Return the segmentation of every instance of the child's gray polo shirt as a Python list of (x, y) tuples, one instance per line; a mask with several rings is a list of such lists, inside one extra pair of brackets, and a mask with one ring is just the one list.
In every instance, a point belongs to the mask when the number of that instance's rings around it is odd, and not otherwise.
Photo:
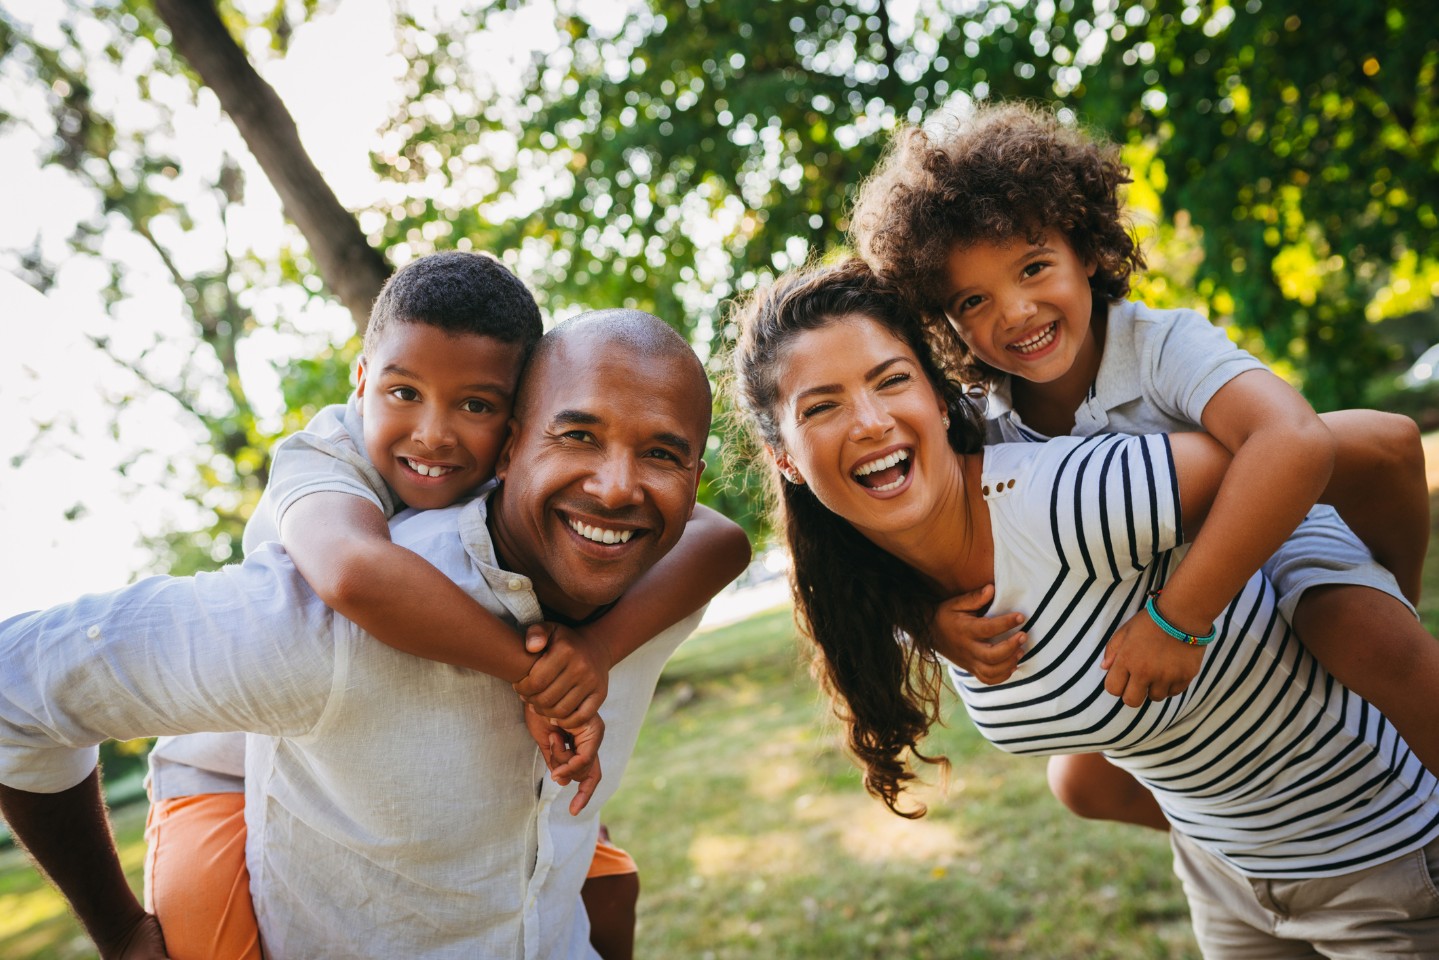
[[(1235, 345), (1222, 330), (1196, 311), (1184, 309), (1154, 310), (1135, 300), (1110, 304), (1099, 371), (1087, 397), (1076, 411), (1073, 436), (1090, 436), (1102, 433), (1147, 434), (1202, 430), (1202, 411), (1219, 389), (1245, 371), (1267, 368), (1260, 360)], [(989, 393), (990, 441), (1014, 442), (1049, 438), (1027, 427), (1010, 405), (1010, 386), (1007, 378)]]
[[(1142, 434), (1202, 431), (1202, 413), (1215, 394), (1230, 381), (1246, 371), (1268, 369), (1260, 360), (1235, 345), (1222, 330), (1196, 311), (1184, 309), (1154, 309), (1135, 301), (1110, 303), (1099, 370), (1086, 399), (1076, 411), (1072, 436), (1092, 436), (1103, 433)], [(1414, 611), (1391, 573), (1374, 561), (1370, 552), (1330, 506), (1318, 504), (1263, 568), (1279, 593), (1279, 608), (1290, 622), (1302, 593), (1314, 586), (1339, 584), (1365, 586), (1383, 592)], [(1012, 407), (1009, 377), (990, 390), (986, 412), (989, 442), (1043, 441), (1050, 438), (1026, 426)]]

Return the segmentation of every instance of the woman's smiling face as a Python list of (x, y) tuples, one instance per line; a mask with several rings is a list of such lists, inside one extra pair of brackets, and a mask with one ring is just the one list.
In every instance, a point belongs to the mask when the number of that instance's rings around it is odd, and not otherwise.
[(898, 533), (922, 521), (926, 508), (936, 494), (935, 476), (955, 463), (943, 423), (944, 403), (910, 346), (879, 323), (864, 316), (848, 316), (793, 336), (779, 354), (777, 417), (783, 449), (773, 451), (782, 470), (803, 480), (826, 507), (862, 531)]

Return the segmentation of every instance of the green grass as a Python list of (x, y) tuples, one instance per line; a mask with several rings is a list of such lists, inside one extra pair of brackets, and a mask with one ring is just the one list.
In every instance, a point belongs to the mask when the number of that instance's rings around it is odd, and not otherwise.
[[(809, 678), (798, 662), (788, 611), (777, 611), (690, 639), (665, 671), (625, 784), (605, 814), (613, 838), (637, 857), (643, 882), (637, 955), (645, 959), (797, 958), (1034, 958), (1197, 958), (1179, 885), (1171, 873), (1166, 839), (1152, 831), (1082, 821), (1069, 815), (1048, 795), (1042, 760), (1010, 757), (984, 744), (952, 702), (947, 711), (955, 726), (939, 730), (930, 745), (954, 762), (947, 793), (932, 785), (922, 793), (931, 813), (919, 822), (898, 819), (866, 795)], [(91, 958), (95, 954), (58, 897), (14, 848), (0, 852), (0, 958)], [(139, 803), (116, 812), (116, 832), (132, 882), (139, 885), (144, 807)], [(1430, 550), (1422, 612), (1430, 632), (1439, 632), (1439, 551)]]

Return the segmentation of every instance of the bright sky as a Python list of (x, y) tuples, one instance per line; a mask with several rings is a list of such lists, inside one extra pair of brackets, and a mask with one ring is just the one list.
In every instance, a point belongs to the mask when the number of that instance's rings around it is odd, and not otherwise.
[[(137, 545), (141, 533), (161, 530), (167, 516), (184, 518), (184, 505), (159, 485), (163, 461), (137, 464), (133, 482), (121, 483), (114, 469), (140, 441), (163, 448), (170, 441), (177, 464), (193, 446), (195, 438), (175, 428), (180, 416), (168, 400), (127, 405), (120, 441), (109, 435), (109, 396), (128, 390), (135, 382), (89, 343), (84, 332), (150, 332), (184, 322), (167, 279), (138, 275), (134, 285), (143, 291), (118, 326), (107, 318), (97, 294), (102, 278), (72, 262), (62, 268), (47, 296), (0, 271), (0, 297), (7, 348), (0, 356), (0, 525), (9, 552), (0, 581), (0, 617), (126, 583), (149, 559)], [(263, 69), (293, 113), (312, 157), (344, 203), (353, 207), (369, 202), (377, 188), (367, 157), (396, 92), (391, 9), (384, 0), (342, 0), (333, 14), (299, 29), (287, 59)], [(40, 168), (36, 135), (19, 126), (0, 136), (0, 183), (4, 183), (6, 215), (0, 219), (0, 248), (24, 250), (39, 240), (49, 259), (64, 261), (63, 238), (94, 200), (57, 170)], [(246, 170), (247, 201), (234, 226), (258, 246), (279, 234), (279, 206), (258, 168)], [(276, 402), (274, 378), (265, 361), (295, 349), (295, 342), (260, 338), (246, 358), (246, 386)], [(42, 35), (53, 26), (59, 5), (41, 0), (2, 0), (9, 15)], [(218, 141), (214, 126), (193, 115), (176, 133), (178, 145), (204, 163)], [(311, 345), (343, 335), (349, 317), (336, 307), (297, 318), (312, 333)], [(28, 97), (11, 76), (0, 75), (0, 95), (8, 107)], [(33, 444), (38, 424), (58, 424), (41, 443)], [(249, 154), (237, 145), (231, 152), (250, 164)], [(65, 514), (83, 504), (78, 516), (68, 521)], [(184, 365), (190, 357), (179, 353), (172, 362)]]

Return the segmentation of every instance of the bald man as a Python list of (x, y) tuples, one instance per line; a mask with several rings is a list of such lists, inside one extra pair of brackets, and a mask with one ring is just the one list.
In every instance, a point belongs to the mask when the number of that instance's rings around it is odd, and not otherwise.
[[(604, 708), (603, 783), (579, 817), (566, 810), (574, 788), (549, 781), (509, 685), (496, 678), (405, 655), (381, 644), (319, 603), (281, 549), (269, 544), (238, 565), (195, 578), (159, 578), (0, 623), (0, 807), (17, 836), (67, 896), (107, 956), (158, 956), (152, 928), (123, 880), (99, 800), (93, 745), (104, 739), (204, 731), (247, 730), (246, 815), (252, 893), (267, 955), (278, 960), (319, 957), (592, 958), (579, 892), (594, 848), (600, 809), (618, 785), (667, 656), (696, 625), (700, 612), (653, 639), (614, 668)], [(579, 317), (543, 338), (522, 381), (494, 495), (448, 508), (399, 514), (391, 523), (393, 540), (426, 557), (500, 617), (520, 626), (543, 619), (583, 620), (603, 610), (674, 546), (693, 510), (712, 405), (703, 367), (681, 338), (656, 318), (632, 311), (608, 311)], [(629, 532), (611, 544), (580, 535), (581, 527)]]

